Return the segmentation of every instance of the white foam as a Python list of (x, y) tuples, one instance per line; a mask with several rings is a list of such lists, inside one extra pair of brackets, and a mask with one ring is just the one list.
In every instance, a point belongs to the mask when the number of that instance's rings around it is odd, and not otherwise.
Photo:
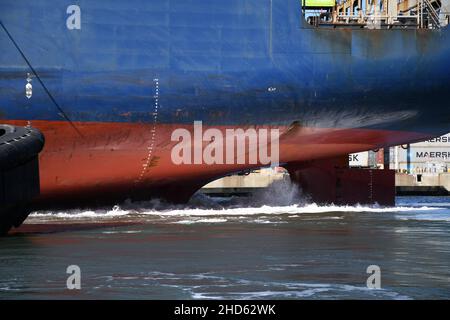
[(192, 299), (225, 299), (230, 297), (240, 300), (248, 300), (266, 298), (305, 298), (310, 297), (318, 293), (325, 292), (331, 290), (328, 288), (318, 288), (316, 289), (309, 289), (293, 291), (264, 291), (242, 292), (226, 292), (225, 297), (223, 294), (215, 293), (192, 293)]
[(119, 206), (115, 206), (110, 210), (100, 210), (94, 211), (90, 210), (82, 211), (73, 210), (69, 210), (65, 212), (54, 212), (50, 211), (40, 212), (33, 212), (29, 217), (39, 217), (43, 218), (47, 217), (56, 218), (101, 218), (108, 218), (121, 216), (125, 216), (130, 214), (130, 210), (121, 210)]
[(174, 223), (179, 224), (185, 224), (204, 223), (220, 223), (227, 222), (227, 219), (216, 218), (212, 218), (210, 219), (206, 219), (188, 220), (182, 220), (174, 222)]
[[(409, 212), (411, 213), (428, 212), (436, 210), (442, 210), (442, 208), (425, 206), (419, 207), (389, 207), (367, 206), (337, 206), (333, 205), (325, 206), (320, 206), (314, 203), (313, 204), (303, 205), (276, 206), (246, 207), (221, 208), (217, 209), (198, 208), (170, 209), (146, 209), (146, 208), (127, 210), (123, 210), (116, 206), (111, 210), (99, 210), (95, 211), (91, 210), (81, 211), (74, 210), (54, 212), (50, 211), (44, 212), (34, 212), (29, 216), (36, 218), (60, 218), (64, 219), (101, 218), (108, 218), (121, 217), (131, 215), (169, 217), (219, 217), (234, 216), (238, 218), (259, 215), (287, 215), (293, 217), (298, 217), (302, 214), (348, 213), (396, 213)], [(225, 222), (223, 219), (219, 220), (196, 220), (195, 222), (203, 222), (207, 223), (220, 222)], [(334, 217), (325, 217), (328, 219), (341, 219), (341, 217), (332, 216)]]
[(425, 213), (419, 214), (414, 214), (396, 215), (396, 218), (400, 220), (407, 220), (428, 221), (439, 221), (450, 222), (450, 214), (449, 210), (446, 210), (446, 212), (439, 213), (433, 214), (423, 214)]
[(129, 231), (104, 231), (101, 233), (106, 234), (135, 234), (143, 232), (139, 230), (131, 230)]
[[(258, 290), (252, 291), (242, 291), (215, 292), (209, 290), (205, 292), (191, 292), (192, 298), (197, 299), (261, 299), (261, 297), (270, 298), (310, 298), (316, 296), (323, 298), (322, 293), (328, 292), (330, 297), (337, 296), (352, 292), (357, 291), (370, 297), (388, 298), (396, 300), (407, 300), (411, 298), (393, 291), (382, 289), (370, 289), (366, 287), (341, 284), (297, 283), (266, 283), (266, 285), (273, 285), (279, 288), (285, 288), (281, 290), (270, 290), (262, 291)], [(205, 287), (217, 287), (214, 285), (209, 286), (202, 286)]]

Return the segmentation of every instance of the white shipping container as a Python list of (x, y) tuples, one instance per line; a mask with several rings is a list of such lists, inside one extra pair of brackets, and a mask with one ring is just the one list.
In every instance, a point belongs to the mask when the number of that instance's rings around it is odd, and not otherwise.
[[(410, 173), (435, 173), (448, 172), (450, 167), (450, 134), (446, 134), (446, 135), (426, 141), (409, 145), (409, 167)], [(391, 163), (390, 168), (402, 171), (408, 171), (408, 150), (405, 145), (396, 147), (391, 148)]]
[(418, 147), (446, 147), (450, 148), (450, 133), (447, 134), (440, 137), (435, 138), (425, 141), (412, 144), (411, 145), (411, 146)]
[[(418, 147), (411, 145), (409, 152), (410, 154), (410, 161), (419, 163), (430, 162), (450, 162), (450, 146), (446, 148), (442, 147)], [(407, 162), (408, 150), (402, 148), (398, 148), (398, 162)]]
[(349, 155), (349, 166), (352, 167), (368, 167), (369, 165), (369, 152), (367, 151), (358, 153), (350, 154)]

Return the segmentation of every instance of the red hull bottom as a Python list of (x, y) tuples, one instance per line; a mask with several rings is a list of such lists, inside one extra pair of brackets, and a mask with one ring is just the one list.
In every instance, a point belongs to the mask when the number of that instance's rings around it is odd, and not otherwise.
[(386, 169), (382, 170), (348, 168), (348, 156), (338, 158), (313, 161), (296, 164), (290, 164), (286, 167), (290, 174), (291, 180), (298, 184), (302, 189), (302, 191), (310, 196), (312, 201), (316, 203), (324, 203), (340, 205), (355, 204), (372, 204), (376, 203), (385, 206), (391, 206), (395, 205), (395, 171)]
[[(185, 128), (193, 132), (192, 125), (180, 125), (133, 123), (107, 123), (85, 122), (74, 124), (82, 134), (82, 138), (67, 122), (45, 121), (33, 121), (31, 125), (41, 130), (47, 140), (40, 158), (41, 197), (37, 200), (42, 204), (49, 205), (59, 203), (77, 203), (85, 200), (91, 202), (106, 200), (120, 201), (125, 198), (135, 196), (142, 198), (159, 197), (178, 202), (186, 201), (197, 190), (205, 184), (228, 174), (258, 167), (261, 165), (237, 165), (233, 164), (213, 165), (200, 164), (176, 165), (171, 161), (171, 151), (176, 142), (171, 141), (171, 133), (178, 128)], [(293, 126), (289, 127), (277, 127), (280, 131), (280, 164), (302, 163), (313, 160), (333, 158), (351, 153), (431, 138), (427, 135), (411, 132), (397, 132), (361, 129), (346, 129), (308, 128)], [(18, 125), (26, 125), (27, 121), (3, 121)], [(223, 131), (228, 127), (214, 127)]]

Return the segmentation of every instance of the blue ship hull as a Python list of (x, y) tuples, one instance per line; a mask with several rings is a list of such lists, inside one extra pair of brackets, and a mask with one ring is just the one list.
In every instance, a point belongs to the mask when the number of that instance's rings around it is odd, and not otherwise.
[[(417, 121), (412, 129), (445, 132), (448, 128), (447, 108), (450, 94), (450, 42), (448, 30), (328, 30), (310, 28), (302, 19), (299, 1), (240, 0), (228, 1), (78, 1), (81, 11), (81, 30), (68, 30), (66, 26), (66, 5), (58, 1), (16, 1), (2, 1), (0, 17), (53, 94), (73, 121), (136, 122), (150, 120), (149, 111), (153, 103), (153, 78), (159, 78), (161, 93), (161, 121), (167, 123), (189, 122), (200, 120), (213, 124), (273, 123), (284, 124), (297, 120), (313, 125), (330, 125), (330, 119), (338, 126), (378, 126), (402, 129)], [(42, 88), (36, 85), (31, 100), (25, 99), (24, 88), (28, 67), (3, 30), (0, 34), (0, 88), (0, 102), (2, 117), (6, 119), (61, 120)], [(366, 118), (354, 123), (351, 117)]]

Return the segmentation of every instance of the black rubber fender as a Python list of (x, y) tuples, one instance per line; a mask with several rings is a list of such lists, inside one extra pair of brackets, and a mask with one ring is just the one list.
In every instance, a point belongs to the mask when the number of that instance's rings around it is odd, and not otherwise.
[(38, 130), (31, 127), (20, 127), (9, 125), (0, 125), (0, 170), (5, 170), (19, 166), (38, 154), (43, 148), (45, 141), (43, 134)]

